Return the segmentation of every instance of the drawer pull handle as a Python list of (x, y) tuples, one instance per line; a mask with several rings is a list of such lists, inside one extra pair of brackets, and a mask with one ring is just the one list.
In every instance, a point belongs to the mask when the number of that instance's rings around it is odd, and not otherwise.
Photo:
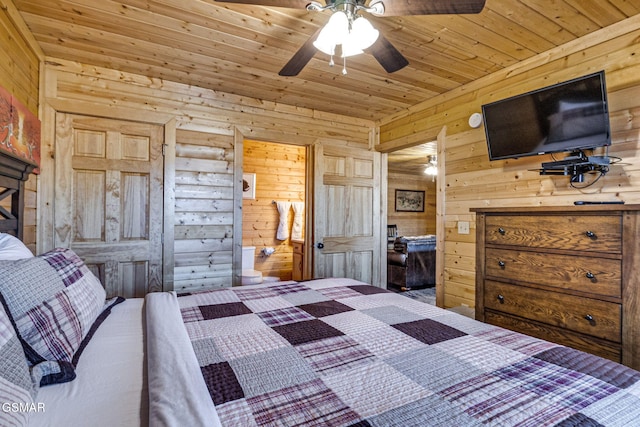
[(586, 278), (593, 280), (595, 279), (595, 275), (591, 272), (587, 272), (586, 274)]
[(592, 315), (588, 314), (584, 316), (584, 318), (591, 323), (594, 323), (594, 317)]
[(498, 300), (500, 304), (504, 304), (505, 299), (503, 295), (499, 294), (497, 297), (497, 301)]
[(591, 231), (587, 231), (586, 230), (585, 235), (588, 237), (594, 240), (598, 238), (597, 237), (595, 233)]
[(504, 228), (500, 227), (498, 230), (499, 234), (504, 235), (505, 235), (506, 232)]
[(500, 260), (499, 262), (498, 260), (498, 266), (502, 268), (505, 268), (506, 263), (504, 261)]

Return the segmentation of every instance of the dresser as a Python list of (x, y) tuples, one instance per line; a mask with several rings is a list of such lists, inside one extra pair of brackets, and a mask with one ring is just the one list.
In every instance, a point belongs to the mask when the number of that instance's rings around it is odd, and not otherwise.
[(640, 369), (640, 205), (585, 205), (587, 206), (471, 209), (476, 215), (476, 319), (591, 353)]

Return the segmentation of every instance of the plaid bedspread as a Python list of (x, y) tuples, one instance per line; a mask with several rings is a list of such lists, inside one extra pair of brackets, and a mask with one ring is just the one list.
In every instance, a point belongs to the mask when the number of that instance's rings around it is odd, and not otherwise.
[(216, 290), (178, 298), (182, 316), (209, 391), (223, 426), (460, 426), (640, 426), (640, 373), (601, 358), (489, 325), (377, 288), (348, 279), (322, 279), (299, 283), (291, 282)]

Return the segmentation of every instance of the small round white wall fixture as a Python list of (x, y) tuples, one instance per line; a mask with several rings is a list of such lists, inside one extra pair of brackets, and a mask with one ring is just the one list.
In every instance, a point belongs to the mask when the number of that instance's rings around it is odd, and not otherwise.
[(469, 118), (468, 122), (470, 127), (475, 129), (476, 128), (480, 127), (482, 123), (482, 114), (480, 113), (473, 113)]

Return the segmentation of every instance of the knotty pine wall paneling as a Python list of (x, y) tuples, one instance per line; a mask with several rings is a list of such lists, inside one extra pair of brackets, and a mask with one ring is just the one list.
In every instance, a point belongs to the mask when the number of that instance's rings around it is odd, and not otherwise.
[[(387, 224), (394, 224), (398, 226), (398, 236), (413, 236), (431, 234), (436, 234), (436, 201), (435, 197), (436, 193), (436, 186), (431, 177), (423, 174), (422, 175), (394, 173), (390, 172), (388, 175), (388, 186), (387, 197), (388, 203)], [(425, 208), (424, 212), (395, 212), (395, 193), (396, 189), (405, 190), (425, 191)]]
[(0, 63), (0, 84), (13, 95), (33, 113), (38, 115), (39, 97), (39, 73), (40, 61), (44, 56), (13, 4), (10, 0), (0, 0), (0, 55), (3, 59)]
[[(175, 146), (168, 144), (166, 149), (175, 151), (175, 160), (170, 156), (165, 157), (165, 176), (175, 175), (175, 182), (165, 182), (165, 194), (168, 199), (175, 198), (175, 212), (168, 212), (167, 220), (174, 224), (173, 233), (165, 233), (165, 248), (171, 245), (175, 276), (169, 282), (178, 290), (198, 289), (231, 285), (240, 266), (242, 239), (241, 218), (236, 214), (242, 200), (233, 200), (236, 206), (235, 216), (229, 218), (228, 177), (234, 176), (233, 190), (236, 198), (242, 152), (237, 147), (246, 139), (308, 145), (324, 139), (337, 140), (355, 148), (369, 149), (374, 122), (232, 95), (182, 84), (54, 58), (47, 58), (44, 68), (44, 99), (46, 103), (43, 125), (44, 135), (54, 134), (56, 110), (153, 123), (174, 123), (175, 129), (165, 125), (165, 144), (175, 137)], [(52, 144), (43, 155), (43, 184), (46, 190), (38, 203), (38, 219), (41, 224), (53, 224), (49, 207), (56, 200), (52, 164), (55, 148)], [(54, 246), (53, 229), (47, 227), (39, 238), (44, 251)], [(193, 187), (201, 184), (212, 192), (210, 196)], [(276, 194), (267, 194), (267, 203), (280, 196)], [(230, 143), (235, 156), (230, 157)], [(264, 270), (272, 276), (270, 266)], [(173, 264), (165, 259), (165, 266)]]
[[(290, 234), (293, 221), (293, 209), (289, 210), (288, 224), (289, 238), (281, 241), (276, 238), (279, 221), (279, 215), (276, 205), (271, 201), (305, 202), (306, 150), (304, 146), (245, 140), (243, 147), (243, 172), (256, 174), (256, 199), (243, 199), (243, 246), (256, 246), (256, 251), (254, 265), (256, 270), (261, 271), (264, 276), (278, 277), (282, 280), (291, 280), (293, 265), (293, 248)], [(266, 247), (272, 247), (276, 249), (275, 253), (267, 257), (262, 254), (261, 250)]]
[[(575, 200), (623, 200), (627, 203), (640, 203), (640, 86), (640, 27), (636, 17), (617, 24), (515, 65), (417, 106), (404, 115), (389, 118), (381, 124), (379, 150), (384, 152), (411, 145), (418, 141), (432, 139), (443, 126), (447, 126), (446, 151), (444, 297), (443, 306), (450, 307), (465, 304), (473, 307), (475, 303), (475, 215), (468, 210), (474, 207), (540, 206), (572, 206)], [(620, 157), (621, 163), (612, 165), (608, 174), (593, 186), (581, 189), (571, 187), (567, 176), (540, 176), (537, 170), (542, 162), (551, 160), (550, 156), (537, 156), (519, 159), (489, 162), (483, 128), (471, 129), (467, 122), (469, 115), (480, 111), (483, 104), (605, 69), (609, 100), (613, 140), (609, 155)], [(472, 228), (469, 235), (457, 234), (457, 221), (468, 221)]]
[[(10, 0), (0, 0), (0, 59), (0, 85), (14, 96), (34, 114), (38, 116), (39, 98), (40, 59), (44, 57), (41, 50), (27, 29), (25, 24)], [(24, 217), (23, 240), (32, 252), (36, 253), (36, 218), (37, 178), (32, 173), (25, 185), (25, 208)]]

